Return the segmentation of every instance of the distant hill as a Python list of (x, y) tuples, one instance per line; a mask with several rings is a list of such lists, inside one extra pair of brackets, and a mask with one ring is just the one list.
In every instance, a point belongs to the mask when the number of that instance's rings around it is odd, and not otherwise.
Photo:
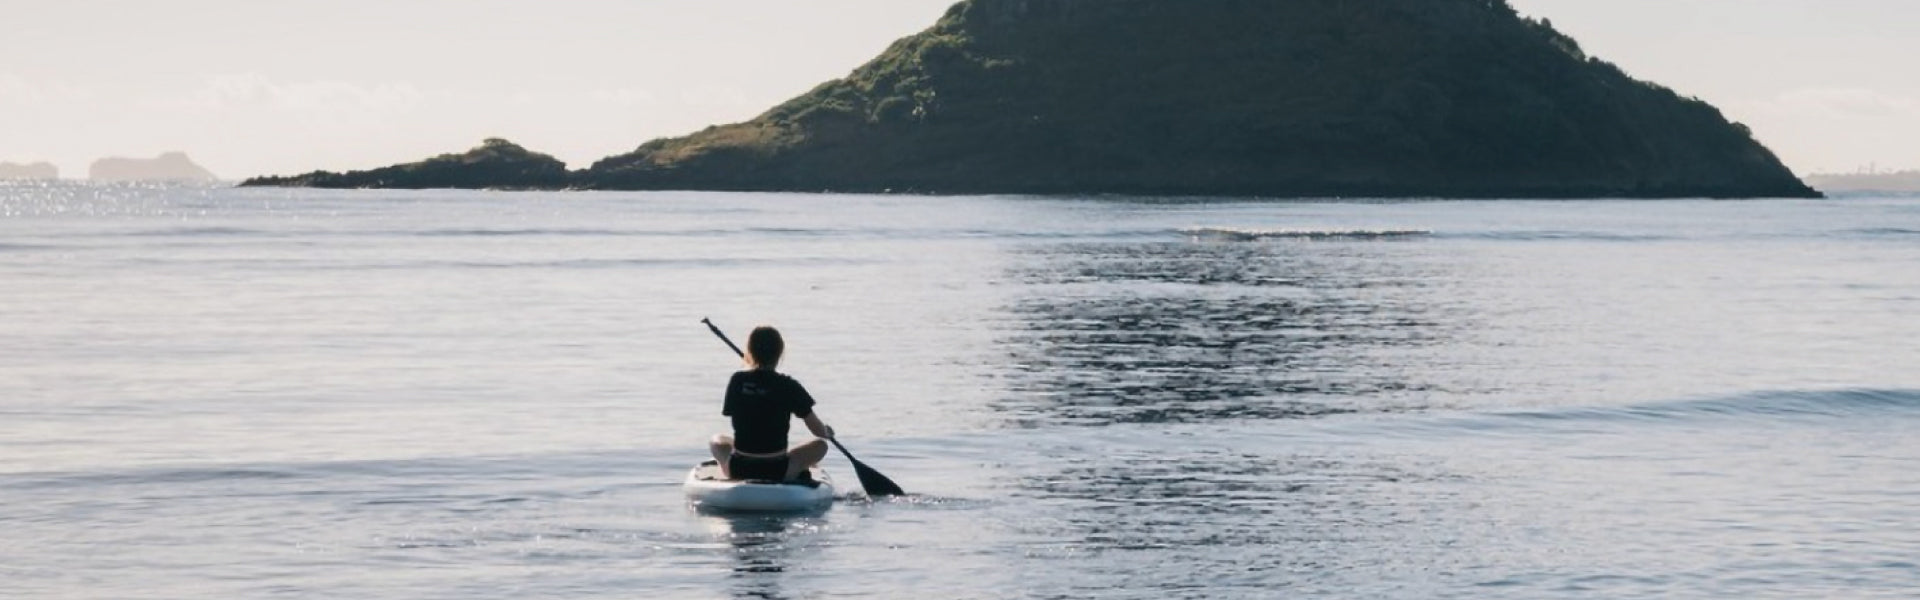
[(1890, 192), (1913, 193), (1920, 192), (1920, 169), (1898, 172), (1862, 174), (1821, 174), (1811, 175), (1806, 178), (1807, 183), (1817, 189), (1831, 193), (1866, 192)]
[(459, 154), (445, 154), (417, 162), (343, 174), (320, 171), (289, 177), (259, 177), (243, 181), (242, 186), (289, 186), (335, 188), (386, 188), (409, 189), (458, 188), (471, 189), (555, 189), (567, 186), (568, 173), (565, 163), (549, 155), (531, 152), (504, 139), (488, 138), (479, 146)]
[(0, 179), (27, 179), (50, 180), (59, 178), (59, 172), (57, 167), (51, 163), (41, 162), (26, 164), (21, 164), (6, 162), (0, 162)]
[[(1423, 197), (1725, 197), (1816, 196), (1749, 134), (1706, 103), (1629, 77), (1612, 65), (1585, 55), (1577, 43), (1546, 23), (1522, 18), (1503, 0), (964, 0), (929, 30), (898, 41), (873, 61), (749, 121), (650, 142), (567, 175), (567, 186), (585, 188), (878, 192)], [(394, 185), (376, 171), (253, 180), (254, 184), (384, 188)], [(463, 187), (494, 187), (515, 177), (471, 166)]]
[(218, 180), (214, 174), (193, 162), (187, 155), (181, 152), (166, 152), (152, 159), (141, 159), (112, 157), (94, 161), (89, 167), (89, 180), (109, 182), (154, 181), (209, 182)]

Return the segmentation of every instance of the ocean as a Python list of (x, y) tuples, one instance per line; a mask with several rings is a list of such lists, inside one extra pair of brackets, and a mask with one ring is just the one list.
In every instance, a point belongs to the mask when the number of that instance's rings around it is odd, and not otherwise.
[[(307, 190), (15, 183), (0, 187), (0, 598), (1513, 598), (1897, 598), (1920, 591), (1920, 197), (1726, 201), (1411, 201)], [(825, 463), (847, 496), (825, 512), (775, 517), (703, 514), (687, 507), (679, 482), (720, 430), (722, 386), (740, 362), (699, 322), (709, 317), (739, 340), (755, 324), (778, 325), (788, 340), (783, 369), (808, 386), (849, 450), (911, 493), (869, 501), (841, 456)]]

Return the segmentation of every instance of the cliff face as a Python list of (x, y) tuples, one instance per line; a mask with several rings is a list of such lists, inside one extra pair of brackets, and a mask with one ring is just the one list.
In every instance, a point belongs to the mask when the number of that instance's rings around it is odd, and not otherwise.
[(414, 189), (450, 188), (479, 189), (557, 189), (567, 186), (568, 172), (565, 164), (549, 155), (533, 152), (503, 139), (489, 138), (479, 146), (460, 154), (444, 154), (421, 161), (370, 170), (339, 173), (320, 171), (289, 177), (259, 177), (243, 181), (242, 186), (286, 186), (336, 188), (381, 188)]
[[(567, 186), (602, 189), (677, 189), (877, 192), (1429, 197), (1816, 196), (1744, 129), (1703, 102), (1630, 78), (1610, 64), (1585, 56), (1577, 44), (1545, 23), (1523, 19), (1502, 0), (965, 0), (926, 32), (900, 40), (874, 60), (748, 122), (714, 127), (684, 137), (656, 140), (565, 177)], [(260, 179), (251, 184), (411, 187), (420, 180), (373, 175), (405, 166), (367, 172)], [(482, 163), (464, 162), (471, 175), (434, 180), (439, 186), (492, 187), (520, 178)]]
[(957, 5), (932, 29), (901, 41), (867, 65), (753, 120), (645, 145), (595, 164), (581, 180), (598, 187), (879, 191), (1409, 196), (1813, 196), (1743, 127), (1728, 122), (1712, 106), (1630, 78), (1611, 65), (1585, 56), (1576, 43), (1545, 24), (1520, 18), (1503, 0), (970, 0)]
[(157, 181), (210, 182), (217, 180), (215, 175), (192, 161), (186, 154), (179, 152), (169, 152), (152, 159), (115, 158), (103, 158), (91, 163), (89, 170), (89, 179), (108, 182)]

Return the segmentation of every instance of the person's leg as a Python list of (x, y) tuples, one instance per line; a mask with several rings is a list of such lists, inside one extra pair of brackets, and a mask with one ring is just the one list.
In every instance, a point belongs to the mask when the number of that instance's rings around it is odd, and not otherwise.
[(729, 463), (733, 450), (734, 439), (729, 435), (723, 434), (717, 434), (710, 439), (710, 452), (719, 465), (722, 478), (731, 479)]
[(792, 447), (788, 453), (788, 468), (785, 480), (792, 480), (796, 479), (811, 467), (819, 463), (827, 454), (829, 449), (828, 442), (822, 439), (815, 439)]

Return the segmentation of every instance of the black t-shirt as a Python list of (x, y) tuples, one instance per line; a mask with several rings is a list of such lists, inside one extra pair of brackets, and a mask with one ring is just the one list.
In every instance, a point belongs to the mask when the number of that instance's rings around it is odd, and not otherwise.
[(788, 450), (787, 439), (791, 421), (790, 416), (805, 417), (811, 414), (814, 401), (802, 385), (791, 377), (772, 371), (749, 370), (734, 373), (728, 385), (722, 414), (731, 417), (734, 434), (734, 446), (738, 451), (758, 454), (782, 452)]

